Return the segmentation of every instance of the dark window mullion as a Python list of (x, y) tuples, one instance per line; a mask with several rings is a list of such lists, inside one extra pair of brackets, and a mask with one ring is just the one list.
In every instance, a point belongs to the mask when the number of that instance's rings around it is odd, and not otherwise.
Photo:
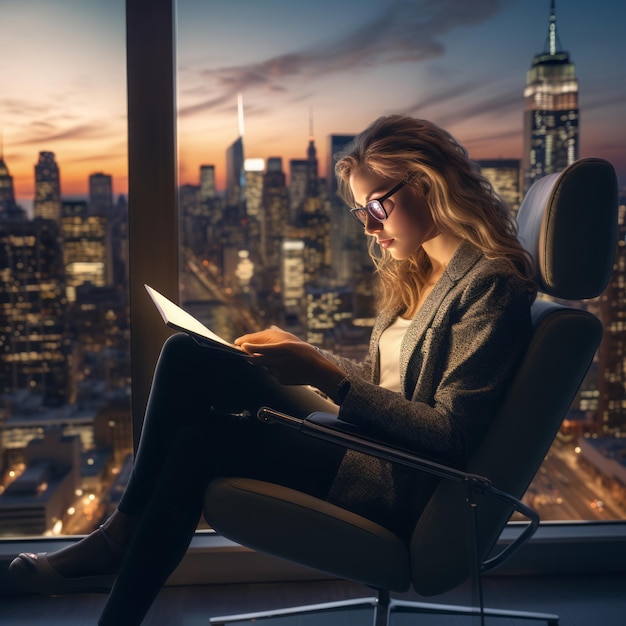
[(146, 293), (144, 283), (151, 284), (173, 300), (178, 301), (178, 234), (176, 140), (175, 49), (175, 0), (126, 0), (127, 51), (129, 218), (129, 260), (131, 339), (132, 409), (135, 447), (139, 435), (153, 370), (162, 342), (169, 333)]

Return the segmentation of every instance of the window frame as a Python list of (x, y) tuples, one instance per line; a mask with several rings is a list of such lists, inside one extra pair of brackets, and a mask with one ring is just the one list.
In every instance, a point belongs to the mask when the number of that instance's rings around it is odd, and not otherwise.
[(174, 301), (178, 302), (178, 211), (176, 117), (176, 57), (175, 0), (126, 0), (126, 15), (128, 130), (129, 279), (129, 291), (131, 330), (131, 384), (133, 436), (135, 450), (138, 443), (153, 372), (162, 343), (170, 333), (162, 322), (144, 288), (144, 283), (153, 286)]

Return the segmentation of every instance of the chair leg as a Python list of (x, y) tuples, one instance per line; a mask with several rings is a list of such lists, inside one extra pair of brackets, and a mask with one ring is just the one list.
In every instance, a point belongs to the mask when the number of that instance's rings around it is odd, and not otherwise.
[(374, 612), (374, 626), (388, 626), (391, 602), (390, 601), (390, 596), (389, 591), (379, 590), (377, 596)]
[[(389, 592), (379, 590), (376, 597), (370, 597), (263, 611), (261, 612), (224, 616), (210, 618), (210, 626), (227, 626), (235, 622), (250, 621), (259, 621), (265, 618), (271, 618), (292, 615), (317, 614), (340, 610), (348, 610), (365, 606), (374, 607), (373, 626), (389, 626), (390, 614), (394, 612), (398, 613), (419, 614), (454, 615), (476, 616), (480, 615), (480, 609), (475, 607), (439, 604), (391, 599)], [(526, 620), (545, 621), (548, 626), (559, 626), (559, 616), (555, 614), (486, 608), (483, 613), (487, 617), (499, 617)]]
[[(442, 615), (480, 615), (480, 609), (476, 607), (427, 603), (396, 600), (391, 600), (389, 612), (408, 613), (415, 614), (424, 613)], [(522, 620), (546, 621), (547, 626), (559, 626), (559, 615), (548, 613), (520, 611), (501, 609), (484, 608), (484, 615), (487, 617), (503, 617)]]
[(364, 606), (369, 606), (374, 608), (374, 626), (387, 626), (389, 602), (380, 604), (380, 599), (376, 597), (367, 597), (365, 598), (353, 599), (279, 609), (272, 609), (259, 612), (215, 617), (211, 617), (209, 621), (212, 626), (226, 626), (234, 622), (249, 621), (258, 621), (264, 619), (292, 615), (319, 614), (326, 612), (341, 610), (347, 610)]

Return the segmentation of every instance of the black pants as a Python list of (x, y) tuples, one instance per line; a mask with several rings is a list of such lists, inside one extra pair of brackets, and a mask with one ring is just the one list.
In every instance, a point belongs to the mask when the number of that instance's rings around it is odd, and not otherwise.
[[(208, 482), (219, 476), (247, 476), (278, 483), (324, 498), (328, 492), (344, 453), (342, 448), (303, 435), (279, 425), (266, 425), (255, 418), (260, 405), (303, 417), (314, 410), (333, 410), (333, 406), (307, 388), (282, 386), (261, 368), (252, 365), (240, 357), (201, 347), (190, 337), (180, 334), (169, 338), (164, 345), (155, 372), (133, 471), (119, 506), (119, 511), (138, 517), (139, 523), (99, 622), (103, 626), (140, 624), (162, 586), (181, 560), (192, 538), (202, 511), (204, 493)], [(250, 416), (232, 416), (244, 412)]]

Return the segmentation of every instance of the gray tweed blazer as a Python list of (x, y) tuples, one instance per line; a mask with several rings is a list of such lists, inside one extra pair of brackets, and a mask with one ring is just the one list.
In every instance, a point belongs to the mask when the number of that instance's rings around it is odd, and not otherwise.
[[(413, 451), (461, 467), (492, 417), (529, 341), (531, 331), (530, 310), (531, 297), (527, 284), (514, 274), (507, 262), (488, 259), (470, 243), (462, 242), (446, 270), (408, 327), (401, 346), (400, 367), (402, 394), (379, 387), (378, 342), (381, 334), (396, 318), (398, 311), (385, 311), (378, 317), (372, 332), (368, 357), (361, 363), (324, 353), (348, 373), (349, 389), (340, 406), (339, 418), (360, 427), (363, 432)], [(398, 467), (358, 452), (347, 451), (327, 500), (374, 519), (407, 539), (412, 528), (438, 481), (430, 476)]]

